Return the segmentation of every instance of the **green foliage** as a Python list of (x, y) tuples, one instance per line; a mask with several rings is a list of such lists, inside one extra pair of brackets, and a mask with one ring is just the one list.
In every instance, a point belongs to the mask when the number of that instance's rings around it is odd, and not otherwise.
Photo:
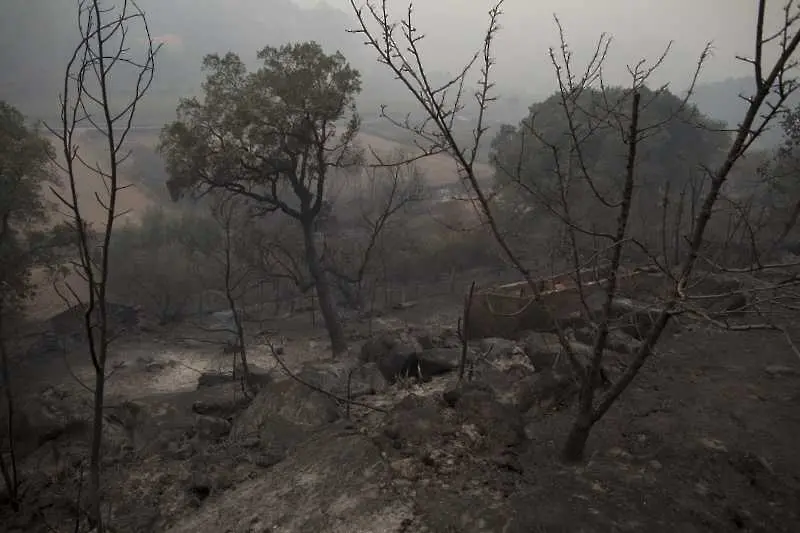
[(37, 130), (27, 127), (23, 115), (4, 101), (0, 101), (0, 304), (3, 310), (15, 309), (27, 298), (32, 295), (33, 287), (30, 281), (31, 272), (34, 267), (50, 262), (54, 242), (62, 240), (63, 234), (45, 231), (50, 207), (44, 196), (44, 187), (55, 182), (51, 166), (52, 146)]
[(221, 246), (223, 236), (219, 227), (213, 219), (187, 211), (176, 214), (157, 207), (150, 208), (143, 213), (140, 222), (128, 224), (115, 230), (114, 243), (111, 249), (111, 259), (112, 263), (110, 289), (114, 295), (126, 301), (141, 305), (147, 311), (157, 316), (164, 323), (179, 318), (193, 299), (205, 289), (219, 284), (219, 273), (213, 271), (206, 259)]
[[(606, 88), (605, 90), (587, 89), (574, 98), (570, 96), (565, 107), (560, 92), (530, 107), (530, 114), (516, 127), (504, 125), (493, 140), (491, 158), (496, 170), (496, 179), (501, 185), (517, 179), (524, 186), (547, 194), (553, 193), (561, 178), (570, 172), (574, 176), (581, 175), (583, 166), (596, 183), (614, 191), (622, 182), (625, 172), (627, 146), (623, 140), (630, 122), (631, 91), (621, 88)], [(638, 184), (655, 190), (669, 182), (676, 191), (683, 184), (696, 177), (720, 158), (730, 142), (728, 135), (718, 131), (723, 125), (709, 119), (668, 91), (653, 91), (641, 88), (640, 133), (637, 156)], [(570, 119), (575, 131), (574, 139), (570, 132)]]
[[(263, 65), (251, 73), (236, 54), (208, 55), (202, 65), (208, 76), (203, 85), (203, 99), (191, 98), (182, 101), (178, 109), (178, 120), (166, 126), (162, 132), (160, 150), (165, 157), (169, 176), (168, 187), (173, 198), (178, 198), (189, 192), (221, 188), (240, 194), (258, 202), (267, 209), (277, 209), (297, 219), (312, 220), (321, 210), (328, 168), (354, 162), (351, 144), (359, 123), (354, 107), (354, 98), (360, 90), (360, 73), (350, 67), (340, 53), (326, 55), (318, 44), (311, 42), (264, 48), (257, 54)], [(350, 111), (350, 118), (342, 132), (337, 132), (337, 125)]]
[(219, 246), (222, 238), (218, 228), (210, 218), (201, 216), (189, 211), (184, 212), (179, 215), (169, 214), (161, 207), (150, 207), (143, 214), (139, 225), (129, 225), (120, 229), (119, 234), (115, 235), (115, 246), (132, 250), (141, 249), (150, 249), (175, 246), (182, 246), (191, 252), (208, 253)]
[(788, 111), (784, 116), (781, 124), (784, 137), (782, 145), (777, 149), (773, 162), (762, 170), (769, 179), (769, 200), (772, 205), (783, 206), (796, 202), (800, 191), (800, 180), (797, 175), (800, 171), (800, 103), (794, 108)]
[(783, 142), (778, 148), (770, 152), (755, 172), (760, 182), (750, 188), (749, 194), (758, 206), (765, 210), (765, 231), (775, 243), (790, 242), (795, 247), (798, 237), (798, 221), (800, 221), (800, 152), (800, 104), (784, 113), (782, 122)]

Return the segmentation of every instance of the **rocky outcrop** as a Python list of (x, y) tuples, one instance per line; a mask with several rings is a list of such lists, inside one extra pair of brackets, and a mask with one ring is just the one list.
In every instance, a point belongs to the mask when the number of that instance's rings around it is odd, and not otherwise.
[[(47, 387), (35, 395), (16, 405), (13, 421), (13, 428), (17, 457), (23, 457), (49, 442), (53, 442), (64, 436), (83, 437), (88, 434), (91, 426), (91, 409), (89, 403), (82, 397), (54, 387)], [(0, 413), (0, 425), (3, 429), (3, 441), (8, 427), (8, 412), (4, 407)]]
[(305, 383), (331, 393), (341, 398), (357, 399), (363, 396), (378, 394), (384, 392), (389, 387), (389, 383), (381, 372), (376, 363), (372, 362), (360, 362), (347, 360), (339, 362), (311, 363), (304, 365), (297, 377)]
[(368, 340), (362, 345), (359, 360), (364, 363), (374, 363), (387, 382), (394, 383), (401, 377), (412, 377), (424, 380), (446, 373), (458, 368), (461, 355), (460, 349), (447, 347), (428, 339), (429, 349), (424, 349), (417, 339), (405, 332), (388, 332), (376, 336)]
[(169, 531), (173, 533), (216, 533), (220, 531), (262, 532), (283, 531), (318, 533), (373, 533), (379, 531), (400, 531), (413, 515), (411, 501), (387, 489), (390, 481), (390, 471), (378, 448), (367, 438), (348, 429), (342, 424), (337, 424), (311, 437), (285, 459), (271, 468), (268, 474), (233, 489), (217, 500), (208, 504)]
[(235, 421), (231, 433), (232, 439), (258, 439), (262, 448), (284, 452), (303, 440), (311, 433), (340, 418), (341, 413), (334, 401), (328, 396), (294, 380), (283, 380), (262, 391)]

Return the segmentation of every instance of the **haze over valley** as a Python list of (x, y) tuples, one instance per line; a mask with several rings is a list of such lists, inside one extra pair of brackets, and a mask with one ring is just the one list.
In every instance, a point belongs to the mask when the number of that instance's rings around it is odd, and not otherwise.
[(706, 532), (797, 533), (800, 528), (800, 104), (800, 0), (671, 0), (287, 0), (4, 0), (0, 14), (0, 530), (12, 533), (361, 533)]

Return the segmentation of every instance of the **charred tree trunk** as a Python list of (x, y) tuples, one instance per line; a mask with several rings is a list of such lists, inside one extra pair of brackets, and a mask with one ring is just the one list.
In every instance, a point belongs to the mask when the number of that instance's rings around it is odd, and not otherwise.
[(331, 341), (331, 347), (334, 358), (347, 350), (347, 345), (343, 328), (335, 309), (331, 288), (321, 264), (319, 255), (315, 244), (313, 223), (303, 222), (303, 233), (307, 265), (316, 289), (320, 310)]
[[(224, 278), (226, 299), (233, 318), (239, 353), (243, 374), (243, 389), (250, 392), (251, 376), (247, 358), (247, 353), (244, 326), (240, 309), (235, 298), (232, 277), (232, 273), (231, 232), (229, 220), (225, 228), (225, 274)], [(234, 356), (234, 364), (233, 373), (236, 374), (236, 361)]]
[(594, 424), (590, 413), (581, 412), (573, 422), (569, 433), (562, 447), (561, 454), (562, 460), (568, 463), (576, 463), (583, 460), (585, 450), (587, 442)]
[[(93, 398), (93, 414), (92, 437), (90, 457), (91, 516), (94, 528), (102, 532), (105, 528), (102, 520), (101, 463), (102, 455), (104, 398), (105, 388), (105, 353), (99, 359), (103, 362), (95, 367), (95, 384)], [(103, 352), (107, 350), (100, 348)]]
[[(562, 450), (562, 457), (566, 462), (582, 461), (587, 440), (594, 422), (594, 409), (595, 389), (602, 380), (602, 364), (611, 322), (613, 304), (618, 292), (619, 278), (623, 257), (623, 249), (627, 235), (633, 199), (634, 188), (636, 181), (636, 161), (639, 136), (639, 115), (641, 94), (635, 90), (632, 95), (631, 112), (631, 121), (629, 127), (627, 140), (628, 148), (625, 182), (616, 225), (616, 233), (614, 239), (611, 263), (602, 315), (594, 341), (593, 352), (590, 365), (581, 375), (582, 380), (579, 401), (578, 413)], [(577, 247), (573, 242), (572, 249), (576, 251)]]
[(14, 512), (18, 512), (20, 508), (19, 493), (20, 482), (18, 474), (16, 454), (16, 444), (14, 438), (14, 403), (7, 350), (2, 329), (2, 310), (0, 310), (0, 363), (2, 367), (2, 384), (5, 394), (7, 414), (8, 464), (5, 456), (0, 455), (0, 470), (7, 489), (10, 505)]
[[(54, 162), (67, 176), (65, 195), (52, 188), (53, 192), (70, 213), (69, 220), (75, 235), (79, 258), (75, 263), (75, 270), (86, 283), (88, 296), (82, 297), (70, 287), (69, 292), (84, 309), (83, 323), (94, 373), (92, 440), (90, 454), (90, 499), (88, 517), (91, 528), (98, 533), (106, 531), (101, 510), (103, 497), (101, 481), (103, 451), (104, 399), (108, 350), (114, 336), (111, 330), (107, 295), (110, 267), (109, 253), (116, 221), (120, 215), (117, 204), (119, 192), (125, 188), (119, 181), (119, 166), (125, 158), (125, 142), (131, 129), (137, 105), (148, 91), (154, 75), (155, 55), (159, 49), (153, 43), (144, 14), (133, 2), (124, 2), (120, 7), (106, 7), (98, 0), (78, 2), (78, 24), (81, 40), (75, 48), (65, 70), (61, 95), (61, 131), (47, 127), (62, 143), (64, 162)], [(85, 179), (76, 168), (80, 164), (105, 188), (106, 195), (95, 193), (95, 198), (102, 209), (104, 221), (95, 229), (99, 238), (93, 237), (79, 201), (78, 182)], [(104, 161), (89, 165), (79, 154), (80, 148), (76, 132), (79, 124), (88, 119), (92, 130), (105, 139)], [(139, 72), (127, 102), (121, 102), (111, 94), (111, 71), (121, 64), (133, 67)], [(129, 30), (137, 24), (144, 32), (144, 53), (140, 58), (130, 54), (130, 42), (126, 40)]]

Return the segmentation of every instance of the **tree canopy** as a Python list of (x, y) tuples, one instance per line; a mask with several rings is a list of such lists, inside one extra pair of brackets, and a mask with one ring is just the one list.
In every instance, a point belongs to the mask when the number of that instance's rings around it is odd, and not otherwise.
[[(778, 246), (787, 244), (794, 250), (798, 249), (798, 236), (797, 227), (800, 220), (800, 151), (800, 103), (783, 114), (781, 125), (784, 142), (776, 149), (764, 154), (764, 159), (756, 173), (759, 178), (759, 183), (748, 191), (758, 205), (765, 209), (769, 219), (773, 224), (767, 226), (767, 231)], [(777, 229), (773, 223), (778, 222)]]
[[(313, 219), (320, 212), (329, 168), (353, 163), (355, 154), (351, 143), (359, 125), (353, 104), (360, 87), (359, 73), (350, 67), (340, 53), (326, 55), (318, 44), (310, 42), (265, 48), (257, 54), (263, 65), (251, 73), (235, 53), (205, 56), (203, 67), (209, 76), (203, 85), (203, 99), (192, 98), (182, 101), (178, 109), (178, 120), (166, 126), (162, 134), (160, 149), (166, 158), (170, 192), (175, 199), (190, 191), (223, 188), (243, 195), (271, 209), (278, 209), (295, 218)], [(349, 110), (350, 116), (343, 132), (337, 132), (337, 127)]]
[(351, 67), (339, 51), (328, 56), (315, 41), (263, 48), (257, 55), (263, 65), (251, 73), (236, 54), (208, 55), (202, 65), (208, 76), (203, 85), (203, 100), (194, 98), (181, 101), (178, 110), (178, 119), (164, 128), (159, 149), (165, 156), (169, 177), (167, 185), (174, 200), (191, 191), (205, 192), (220, 189), (245, 197), (262, 212), (278, 211), (297, 221), (302, 228), (306, 263), (331, 340), (334, 354), (346, 351), (346, 339), (336, 311), (316, 240), (318, 224), (324, 220), (327, 183), (333, 171), (359, 165), (361, 156), (353, 141), (360, 125), (353, 101), (361, 88), (360, 73)]
[(17, 306), (28, 296), (33, 288), (30, 282), (31, 269), (44, 260), (44, 242), (47, 237), (43, 230), (48, 217), (48, 205), (44, 196), (44, 185), (55, 180), (51, 166), (52, 146), (38, 131), (27, 126), (23, 115), (4, 101), (0, 101), (0, 304), (5, 309)]
[(797, 197), (798, 189), (800, 189), (800, 180), (798, 180), (798, 172), (800, 172), (800, 103), (795, 107), (787, 111), (782, 120), (783, 142), (776, 152), (773, 162), (769, 171), (771, 200), (774, 204), (783, 205)]
[[(499, 184), (517, 181), (525, 187), (548, 191), (558, 180), (558, 172), (576, 175), (586, 172), (598, 183), (610, 187), (620, 183), (625, 174), (627, 148), (623, 138), (630, 121), (631, 90), (618, 87), (601, 89), (585, 88), (577, 95), (568, 95), (568, 102), (558, 93), (530, 107), (528, 115), (516, 127), (508, 125), (502, 127), (493, 140), (491, 158)], [(639, 184), (656, 188), (671, 183), (679, 186), (718, 162), (731, 140), (722, 130), (723, 125), (704, 116), (694, 107), (666, 90), (655, 91), (641, 87), (640, 134), (637, 150), (637, 164), (639, 171)], [(570, 120), (574, 126), (575, 136), (571, 133)]]

